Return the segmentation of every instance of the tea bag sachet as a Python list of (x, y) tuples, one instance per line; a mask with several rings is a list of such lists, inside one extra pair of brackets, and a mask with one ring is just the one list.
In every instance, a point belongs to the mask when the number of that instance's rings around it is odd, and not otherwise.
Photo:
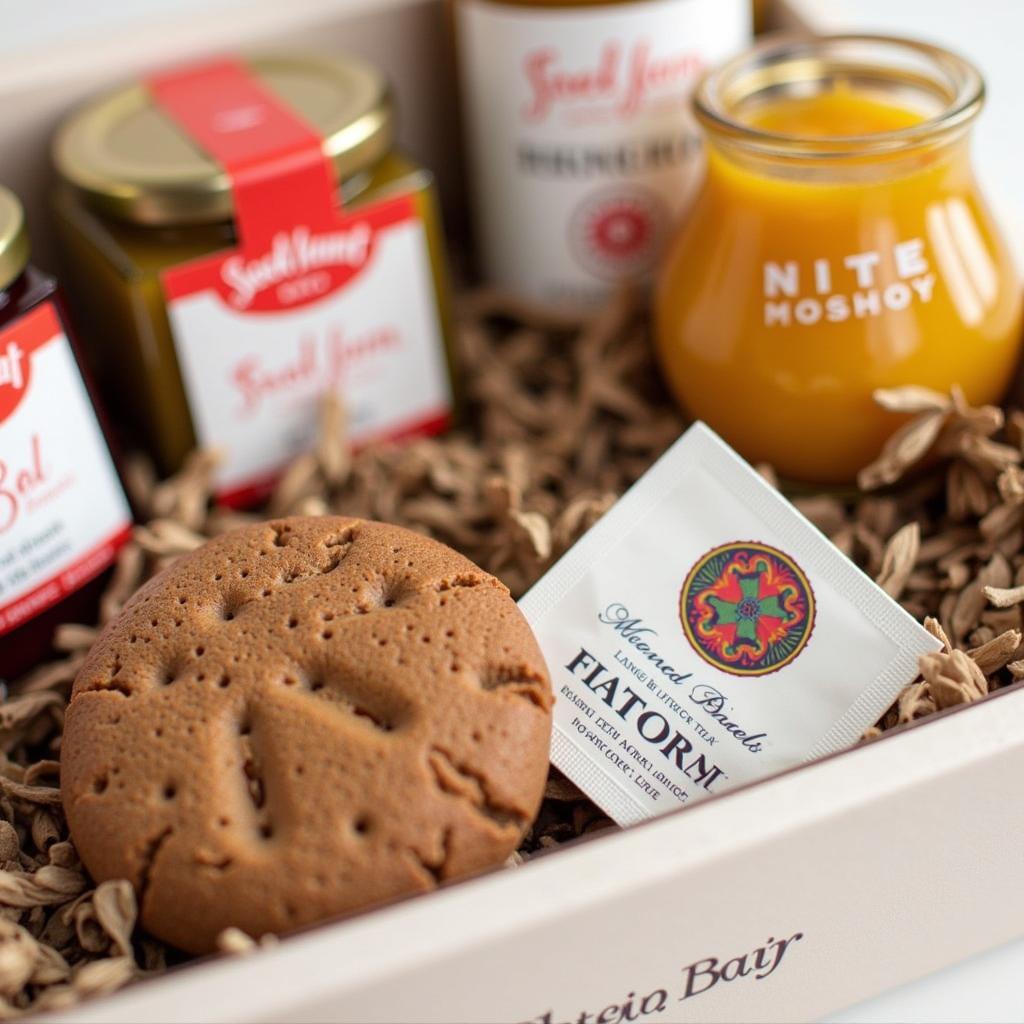
[(917, 675), (919, 656), (941, 645), (704, 424), (689, 429), (629, 491), (522, 599), (521, 606), (542, 645), (556, 694), (552, 762), (622, 826), (666, 812), (854, 744)]

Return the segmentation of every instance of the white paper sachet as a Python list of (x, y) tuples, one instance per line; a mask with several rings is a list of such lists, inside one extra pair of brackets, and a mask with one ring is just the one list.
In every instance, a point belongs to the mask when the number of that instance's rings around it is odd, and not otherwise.
[(916, 675), (919, 656), (941, 645), (703, 423), (688, 430), (630, 490), (522, 599), (521, 607), (537, 635), (550, 670), (556, 697), (552, 762), (622, 826), (853, 745)]

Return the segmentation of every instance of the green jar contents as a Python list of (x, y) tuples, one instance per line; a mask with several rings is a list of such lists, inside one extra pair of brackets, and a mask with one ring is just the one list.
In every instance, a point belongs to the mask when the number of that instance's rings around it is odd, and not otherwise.
[(286, 463), (314, 442), (318, 398), (331, 391), (341, 395), (355, 444), (439, 432), (451, 421), (452, 395), (442, 231), (431, 174), (394, 150), (394, 115), (387, 83), (373, 67), (353, 59), (278, 55), (212, 62), (136, 83), (99, 98), (65, 120), (52, 146), (59, 181), (54, 197), (57, 229), (68, 261), (65, 275), (106, 400), (125, 411), (164, 472), (173, 471), (196, 445), (220, 451), (218, 494), (228, 504), (245, 504), (264, 496)]

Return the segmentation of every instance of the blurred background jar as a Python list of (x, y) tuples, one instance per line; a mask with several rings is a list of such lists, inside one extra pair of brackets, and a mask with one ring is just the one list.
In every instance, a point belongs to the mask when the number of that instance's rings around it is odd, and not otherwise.
[(703, 164), (700, 134), (689, 107), (693, 87), (705, 70), (748, 45), (751, 36), (752, 0), (454, 0), (463, 114), (479, 261), (486, 281), (532, 299), (578, 303), (601, 299), (618, 280), (648, 280), (661, 255), (671, 227), (694, 194)]
[(709, 139), (709, 174), (690, 216), (673, 244), (659, 284), (656, 307), (658, 351), (667, 382), (687, 412), (708, 422), (751, 461), (767, 461), (788, 478), (817, 483), (847, 483), (871, 460), (900, 420), (873, 403), (874, 389), (913, 384), (945, 391), (958, 384), (972, 403), (998, 402), (1009, 384), (1021, 345), (1021, 282), (977, 185), (970, 158), (970, 132), (984, 101), (984, 83), (975, 68), (949, 52), (907, 40), (851, 36), (767, 41), (708, 76), (695, 94), (695, 109)]

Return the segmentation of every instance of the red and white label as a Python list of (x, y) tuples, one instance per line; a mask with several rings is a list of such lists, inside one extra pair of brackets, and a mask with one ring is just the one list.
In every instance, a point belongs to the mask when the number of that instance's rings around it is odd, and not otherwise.
[(54, 306), (46, 302), (0, 332), (0, 635), (9, 632), (82, 587), (111, 564), (119, 548), (131, 533), (131, 514), (73, 353)]
[(340, 210), (334, 166), (323, 154), (321, 139), (239, 64), (225, 60), (155, 79), (149, 85), (159, 105), (226, 169), (232, 180), (239, 247), (165, 272), (162, 277), (176, 349), (198, 441), (223, 453), (217, 490), (222, 501), (242, 505), (262, 497), (285, 465), (315, 441), (318, 398), (331, 391), (341, 396), (348, 414), (350, 436), (355, 444), (440, 431), (449, 423), (452, 399), (426, 231), (412, 194), (402, 194), (346, 211)]
[(458, 6), (462, 86), (469, 139), (479, 238), (486, 271), (493, 282), (538, 299), (584, 301), (600, 297), (615, 280), (648, 278), (657, 263), (674, 222), (693, 194), (702, 167), (700, 136), (689, 106), (693, 86), (706, 69), (745, 46), (750, 36), (750, 0), (648, 0), (580, 6), (525, 8), (490, 0), (464, 0)]

